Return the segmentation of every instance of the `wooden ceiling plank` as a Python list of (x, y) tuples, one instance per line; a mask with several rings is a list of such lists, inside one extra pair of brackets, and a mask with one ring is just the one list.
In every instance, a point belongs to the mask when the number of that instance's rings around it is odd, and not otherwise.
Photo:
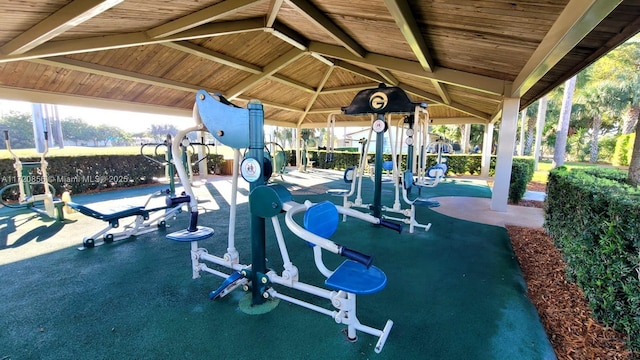
[(223, 1), (199, 11), (190, 14), (151, 29), (146, 32), (149, 37), (153, 39), (166, 37), (219, 19), (223, 17), (240, 11), (262, 0), (235, 0), (233, 1)]
[[(490, 115), (481, 111), (477, 110), (465, 105), (453, 102), (450, 104), (443, 104), (444, 106), (463, 112), (472, 116), (478, 118), (485, 120), (489, 119)], [(440, 103), (441, 101), (438, 95), (434, 94), (428, 92), (410, 85), (401, 83), (397, 85), (407, 92), (424, 98), (428, 100)]]
[(26, 60), (38, 58), (89, 52), (146, 45), (171, 41), (177, 41), (225, 35), (235, 33), (254, 31), (262, 31), (264, 28), (264, 19), (263, 17), (249, 19), (209, 24), (164, 38), (160, 39), (152, 39), (147, 36), (146, 32), (139, 32), (104, 36), (100, 36), (85, 38), (44, 43), (40, 46), (23, 54), (3, 56), (0, 56), (0, 63), (11, 61)]
[(335, 66), (330, 66), (326, 72), (323, 78), (318, 86), (317, 90), (308, 103), (303, 113), (300, 117), (297, 123), (297, 126), (300, 126), (303, 122), (309, 111), (312, 108), (321, 92), (323, 88), (330, 76)]
[(398, 71), (426, 79), (431, 79), (457, 86), (473, 89), (478, 91), (496, 95), (503, 95), (506, 82), (503, 80), (461, 71), (439, 67), (432, 72), (426, 72), (418, 62), (388, 56), (380, 54), (369, 53), (363, 58), (358, 58), (343, 48), (334, 45), (312, 41), (309, 45), (309, 50), (316, 52), (329, 57), (377, 67), (392, 71)]
[(258, 66), (209, 49), (192, 43), (187, 41), (180, 41), (178, 42), (164, 42), (162, 45), (196, 56), (228, 66), (254, 74), (258, 74), (262, 72), (262, 69)]
[(307, 110), (307, 114), (318, 114), (333, 113), (337, 113), (341, 112), (341, 108), (339, 107), (335, 107), (337, 108), (324, 108), (312, 109), (308, 111)]
[[(294, 112), (304, 112), (304, 109), (298, 108), (288, 105), (278, 103), (264, 100), (260, 100), (261, 102), (264, 106)], [(249, 97), (238, 96), (234, 99), (239, 100), (245, 101), (249, 101), (252, 99)]]
[(290, 78), (283, 75), (278, 74), (274, 74), (269, 77), (269, 78), (273, 80), (277, 81), (281, 83), (295, 88), (302, 91), (309, 93), (315, 93), (316, 89), (315, 88)]
[(350, 72), (364, 77), (370, 79), (379, 83), (386, 83), (386, 79), (384, 79), (381, 75), (367, 69), (362, 68), (356, 65), (340, 60), (334, 61), (335, 66)]
[(75, 0), (60, 9), (4, 45), (0, 48), (0, 52), (7, 55), (14, 54), (21, 54), (34, 48), (76, 26), (94, 17), (124, 1), (125, 0)]
[(367, 52), (360, 44), (346, 33), (337, 25), (323, 12), (307, 0), (287, 0), (287, 3), (296, 9), (310, 21), (314, 23), (323, 29), (335, 40), (351, 52), (351, 53), (360, 58), (364, 57)]
[(566, 6), (528, 61), (517, 76), (512, 85), (510, 97), (520, 98), (524, 94), (534, 85), (566, 55), (610, 13), (620, 4), (623, 0), (610, 0), (606, 1), (590, 0), (571, 0)]
[(358, 91), (366, 89), (379, 87), (379, 81), (375, 83), (358, 84), (329, 88), (324, 88), (321, 92), (322, 95), (339, 93), (348, 92)]
[(305, 55), (306, 53), (296, 48), (293, 48), (263, 68), (263, 72), (259, 74), (253, 74), (230, 89), (226, 93), (228, 99), (232, 100), (265, 78), (270, 76), (294, 61)]
[(420, 29), (406, 0), (384, 0), (385, 4), (405, 39), (418, 60), (418, 61), (426, 71), (432, 72), (434, 69), (434, 62), (430, 54), (427, 46), (421, 33)]
[[(109, 77), (124, 80), (135, 82), (177, 90), (184, 91), (195, 92), (203, 87), (194, 85), (143, 74), (106, 66), (64, 57), (50, 57), (52, 58), (30, 60), (31, 62), (61, 68)], [(220, 92), (219, 90), (209, 89), (207, 90), (213, 93)]]

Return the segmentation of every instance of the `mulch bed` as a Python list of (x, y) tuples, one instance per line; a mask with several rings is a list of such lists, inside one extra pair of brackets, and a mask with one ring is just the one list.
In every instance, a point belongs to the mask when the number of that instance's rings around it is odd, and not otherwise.
[[(513, 226), (506, 226), (527, 285), (529, 297), (536, 308), (558, 358), (562, 360), (593, 359), (630, 360), (634, 358), (632, 353), (625, 348), (625, 336), (592, 320), (587, 302), (581, 289), (576, 285), (567, 281), (565, 274), (566, 265), (559, 250), (555, 246), (552, 240), (542, 228), (536, 229)], [(517, 205), (542, 207), (543, 203), (538, 201), (522, 201)], [(533, 188), (529, 186), (528, 190), (541, 191)]]

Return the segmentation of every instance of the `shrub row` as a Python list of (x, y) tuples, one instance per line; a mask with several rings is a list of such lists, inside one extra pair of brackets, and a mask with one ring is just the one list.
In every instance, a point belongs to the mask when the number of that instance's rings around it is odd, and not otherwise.
[(527, 189), (527, 184), (533, 179), (535, 163), (533, 158), (514, 158), (513, 160), (510, 181), (510, 185), (508, 197), (510, 201), (516, 204), (522, 200)]
[(545, 227), (562, 253), (567, 264), (567, 277), (582, 288), (595, 318), (607, 325), (627, 334), (630, 348), (637, 352), (640, 351), (640, 208), (640, 191), (618, 180), (625, 175), (612, 175), (611, 170), (594, 169), (586, 171), (576, 170), (570, 171), (562, 167), (550, 172), (547, 188), (547, 197), (545, 203)]
[[(98, 155), (92, 156), (54, 157), (46, 159), (48, 164), (47, 170), (49, 183), (53, 186), (57, 195), (65, 191), (69, 191), (73, 194), (95, 191), (113, 188), (122, 188), (155, 183), (154, 178), (165, 176), (165, 167), (143, 158), (139, 155)], [(18, 178), (13, 165), (15, 161), (8, 159), (2, 159), (0, 163), (0, 188), (17, 183)], [(223, 156), (218, 154), (210, 154), (208, 158), (208, 173), (214, 173), (214, 168), (219, 167), (223, 160)], [(26, 180), (33, 183), (42, 182), (43, 178), (39, 168), (33, 168)], [(2, 195), (4, 200), (17, 200), (19, 195), (18, 187), (5, 190)], [(24, 158), (21, 162), (39, 162), (40, 158)], [(42, 186), (34, 188), (34, 193), (42, 193)], [(198, 166), (194, 165), (193, 170), (194, 175), (198, 173)]]

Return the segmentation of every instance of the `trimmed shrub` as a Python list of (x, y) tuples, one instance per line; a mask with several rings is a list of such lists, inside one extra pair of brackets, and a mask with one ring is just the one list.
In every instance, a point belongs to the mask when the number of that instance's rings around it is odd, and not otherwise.
[(633, 146), (635, 139), (635, 133), (618, 136), (616, 143), (612, 161), (613, 165), (620, 166), (628, 166), (630, 162), (632, 156)]
[(522, 200), (526, 191), (528, 183), (532, 180), (534, 171), (534, 160), (525, 158), (514, 158), (512, 165), (508, 198), (512, 203), (517, 204)]
[(640, 254), (640, 191), (618, 180), (619, 175), (609, 169), (569, 170), (563, 167), (550, 171), (545, 204), (545, 227), (562, 253), (567, 265), (567, 277), (582, 288), (595, 318), (603, 323), (627, 334), (629, 347), (636, 352), (640, 350)]

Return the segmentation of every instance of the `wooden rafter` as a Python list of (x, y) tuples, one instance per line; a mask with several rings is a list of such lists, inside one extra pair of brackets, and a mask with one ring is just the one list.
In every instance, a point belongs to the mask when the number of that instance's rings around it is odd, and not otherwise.
[(161, 44), (164, 46), (199, 57), (212, 61), (244, 71), (254, 74), (258, 74), (262, 72), (262, 69), (258, 66), (232, 57), (206, 48), (187, 41), (180, 41), (178, 42), (165, 42)]
[(223, 1), (199, 11), (193, 13), (151, 29), (146, 32), (149, 37), (153, 39), (165, 37), (194, 28), (219, 19), (244, 9), (261, 0), (235, 0), (233, 1)]
[(406, 0), (384, 0), (388, 10), (394, 19), (399, 29), (421, 65), (426, 71), (432, 72), (434, 69), (434, 63), (427, 46), (422, 35), (419, 27)]
[(216, 23), (203, 25), (195, 28), (160, 39), (152, 39), (144, 31), (140, 32), (121, 34), (106, 36), (100, 36), (85, 38), (44, 43), (38, 47), (22, 54), (3, 56), (0, 57), (0, 63), (9, 61), (26, 60), (45, 57), (73, 54), (154, 44), (172, 41), (177, 41), (217, 36), (254, 31), (263, 31), (264, 27), (264, 17), (242, 20)]
[(270, 6), (267, 14), (266, 21), (266, 27), (272, 27), (274, 24), (276, 20), (279, 11), (284, 1), (285, 0), (271, 0)]
[(282, 55), (272, 62), (265, 66), (260, 74), (254, 74), (243, 80), (226, 92), (227, 97), (231, 100), (235, 98), (259, 82), (275, 73), (306, 54), (304, 52), (295, 48)]
[(10, 55), (21, 54), (34, 48), (76, 26), (94, 17), (124, 1), (125, 0), (75, 0), (32, 27), (4, 45), (0, 50), (1, 54)]
[(417, 62), (374, 53), (369, 53), (363, 58), (359, 58), (343, 48), (338, 46), (312, 41), (309, 46), (309, 50), (316, 52), (329, 57), (382, 68), (388, 70), (401, 72), (422, 78), (442, 82), (491, 94), (498, 95), (503, 95), (505, 85), (505, 81), (489, 77), (446, 68), (438, 68), (433, 72), (428, 72), (423, 69), (421, 65)]
[(325, 30), (331, 37), (345, 48), (351, 53), (357, 57), (361, 58), (366, 55), (366, 51), (359, 43), (346, 33), (337, 25), (324, 13), (308, 1), (306, 0), (287, 0), (287, 3), (296, 9), (310, 21)]
[(316, 92), (309, 101), (303, 113), (300, 117), (297, 123), (297, 126), (300, 126), (304, 120), (308, 113), (315, 103), (322, 90), (324, 86), (328, 80), (334, 68), (334, 66), (330, 66), (332, 67), (329, 67), (319, 85)]
[(368, 70), (352, 64), (348, 62), (340, 60), (334, 61), (335, 66), (347, 71), (364, 77), (377, 82), (378, 83), (386, 83), (387, 80), (379, 74), (373, 71)]
[(379, 83), (366, 83), (364, 84), (348, 85), (336, 87), (322, 89), (321, 94), (332, 94), (357, 91), (377, 87)]
[(511, 90), (511, 97), (519, 98), (524, 94), (550, 70), (609, 14), (620, 4), (623, 0), (609, 0), (605, 1), (591, 0), (571, 0), (554, 23), (547, 34), (514, 81)]

